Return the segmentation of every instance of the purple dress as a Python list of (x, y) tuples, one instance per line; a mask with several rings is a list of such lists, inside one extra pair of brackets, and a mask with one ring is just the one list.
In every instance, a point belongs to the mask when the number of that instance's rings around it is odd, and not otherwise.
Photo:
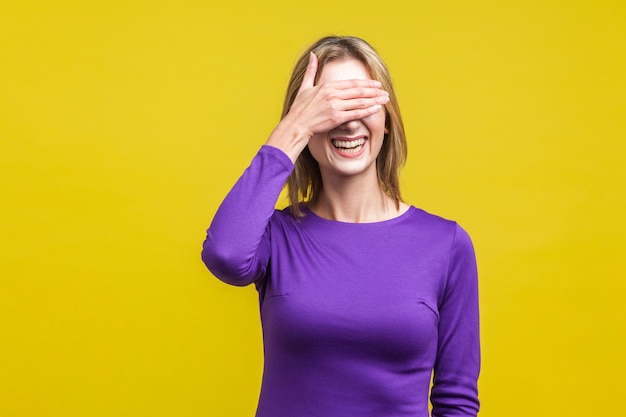
[(262, 385), (256, 417), (427, 417), (431, 374), (435, 371), (431, 396), (433, 417), (476, 416), (479, 406), (477, 388), (480, 360), (477, 275), (473, 246), (467, 233), (457, 224), (412, 207), (398, 218), (374, 223), (347, 223), (323, 219), (305, 209), (306, 216), (297, 222), (287, 210), (275, 210), (274, 206), (293, 165), (288, 156), (276, 148), (264, 145), (219, 208), (207, 233), (202, 252), (203, 261), (214, 275), (227, 283), (241, 286), (255, 283), (259, 296), (265, 358)]

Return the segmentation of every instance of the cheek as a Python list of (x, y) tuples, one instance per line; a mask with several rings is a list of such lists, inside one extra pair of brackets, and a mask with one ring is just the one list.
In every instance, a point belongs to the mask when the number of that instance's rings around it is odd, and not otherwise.
[(387, 131), (385, 124), (386, 119), (384, 110), (379, 111), (379, 112), (362, 119), (368, 129), (372, 135), (378, 137), (384, 135)]
[(325, 138), (322, 134), (317, 134), (312, 136), (309, 140), (308, 147), (309, 151), (315, 160), (319, 160), (319, 156), (320, 157), (324, 151), (325, 142)]

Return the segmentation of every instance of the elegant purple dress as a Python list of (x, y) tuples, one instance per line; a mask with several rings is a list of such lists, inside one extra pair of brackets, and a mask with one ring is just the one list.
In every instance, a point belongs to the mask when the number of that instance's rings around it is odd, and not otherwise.
[(413, 207), (397, 218), (374, 223), (347, 223), (323, 219), (305, 209), (306, 217), (296, 221), (287, 210), (275, 210), (276, 199), (294, 166), (289, 158), (277, 148), (264, 145), (219, 208), (207, 233), (202, 252), (203, 261), (214, 275), (227, 283), (241, 286), (255, 283), (259, 295), (265, 362), (256, 417), (427, 417), (431, 376), (434, 372), (431, 397), (433, 417), (476, 416), (479, 408), (477, 389), (480, 359), (477, 272), (472, 243), (467, 233), (457, 224)]

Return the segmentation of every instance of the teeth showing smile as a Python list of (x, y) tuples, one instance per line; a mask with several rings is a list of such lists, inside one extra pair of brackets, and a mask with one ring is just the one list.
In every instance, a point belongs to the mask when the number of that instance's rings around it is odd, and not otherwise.
[(345, 140), (337, 140), (335, 139), (331, 140), (332, 145), (336, 148), (340, 150), (344, 153), (355, 153), (361, 150), (365, 142), (365, 138), (359, 138), (359, 139), (347, 141)]

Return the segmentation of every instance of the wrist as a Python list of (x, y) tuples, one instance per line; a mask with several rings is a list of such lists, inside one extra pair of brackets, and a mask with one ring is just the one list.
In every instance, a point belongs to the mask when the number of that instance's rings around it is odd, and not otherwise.
[(286, 117), (277, 125), (270, 135), (266, 143), (266, 145), (272, 146), (280, 149), (289, 156), (293, 163), (295, 162), (302, 151), (306, 146), (311, 135), (299, 125), (292, 123)]

